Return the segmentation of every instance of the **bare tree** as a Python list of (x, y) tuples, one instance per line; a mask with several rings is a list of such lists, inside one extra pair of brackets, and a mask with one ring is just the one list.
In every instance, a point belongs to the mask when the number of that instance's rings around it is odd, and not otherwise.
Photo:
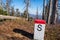
[(56, 5), (55, 16), (54, 24), (56, 24), (58, 19), (58, 11), (57, 13), (58, 9), (57, 11), (58, 5), (58, 0), (56, 0)]
[(13, 17), (15, 12), (14, 10), (14, 7), (13, 8), (12, 6), (11, 11)]
[(43, 0), (43, 10), (42, 19), (45, 20), (44, 15), (45, 17), (45, 0)]
[(19, 17), (20, 15), (19, 9), (16, 9), (16, 16)]
[(28, 11), (29, 6), (30, 2), (29, 4), (30, 0), (24, 0), (25, 4), (26, 4), (26, 8), (27, 20), (29, 20), (29, 16)]
[(60, 0), (58, 0), (57, 3), (57, 23), (59, 23), (59, 19), (60, 13)]
[(37, 8), (36, 15), (36, 19), (38, 19), (38, 6)]
[(0, 9), (4, 9), (2, 7), (3, 2), (2, 4), (2, 0), (0, 0)]
[(46, 6), (47, 9), (45, 10), (46, 12), (46, 22), (48, 23), (49, 14), (50, 10), (50, 0), (47, 0), (47, 6), (46, 4), (47, 8)]
[(48, 24), (50, 24), (51, 15), (52, 11), (52, 0), (50, 0), (50, 8), (48, 20)]
[(56, 16), (57, 10), (56, 12), (57, 6), (56, 7), (57, 3), (58, 0), (53, 0), (53, 5), (51, 17), (51, 24), (55, 24), (56, 22)]
[(6, 6), (7, 12), (10, 16), (9, 12), (10, 14), (10, 7), (12, 0), (6, 0)]
[(49, 12), (49, 0), (47, 0), (45, 1), (44, 12), (44, 21), (45, 19), (47, 23), (48, 20)]

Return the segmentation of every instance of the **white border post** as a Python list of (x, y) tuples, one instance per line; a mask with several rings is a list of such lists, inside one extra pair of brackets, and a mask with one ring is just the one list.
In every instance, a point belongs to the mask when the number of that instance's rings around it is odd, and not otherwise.
[(44, 40), (44, 38), (45, 26), (46, 22), (43, 20), (41, 20), (37, 19), (36, 21), (35, 19), (35, 23), (34, 32), (34, 40)]

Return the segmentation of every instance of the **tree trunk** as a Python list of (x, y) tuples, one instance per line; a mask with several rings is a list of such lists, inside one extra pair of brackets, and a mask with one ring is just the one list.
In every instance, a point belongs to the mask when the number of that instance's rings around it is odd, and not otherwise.
[(7, 14), (10, 15), (10, 7), (12, 0), (6, 0), (6, 4)]
[(56, 0), (56, 6), (55, 17), (54, 24), (56, 24), (58, 19), (57, 7), (58, 5), (58, 0)]
[[(53, 0), (53, 6), (52, 10), (53, 8), (51, 18), (51, 24), (53, 24), (57, 23), (56, 22), (55, 18), (57, 17), (55, 17), (56, 11), (56, 2), (57, 4), (56, 0)], [(54, 22), (55, 22), (55, 23), (54, 23)]]
[(37, 8), (36, 15), (36, 19), (38, 19), (38, 6)]
[(26, 5), (26, 9), (27, 19), (29, 22), (29, 15), (28, 11), (29, 3), (30, 0), (24, 0), (24, 1)]
[(45, 0), (43, 0), (43, 8), (42, 19), (45, 20), (45, 17), (44, 19), (45, 15)]
[(52, 0), (50, 0), (50, 8), (48, 20), (48, 24), (50, 24), (51, 15), (52, 11)]
[(47, 7), (46, 12), (47, 10), (46, 15), (46, 22), (48, 23), (49, 14), (50, 8), (50, 0), (47, 0), (48, 4), (47, 2)]

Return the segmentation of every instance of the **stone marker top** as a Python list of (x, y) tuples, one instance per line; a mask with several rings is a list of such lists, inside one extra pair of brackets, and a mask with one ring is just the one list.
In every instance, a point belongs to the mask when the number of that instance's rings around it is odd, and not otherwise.
[(44, 20), (39, 19), (35, 19), (35, 21), (34, 22), (38, 24), (46, 24), (46, 21)]

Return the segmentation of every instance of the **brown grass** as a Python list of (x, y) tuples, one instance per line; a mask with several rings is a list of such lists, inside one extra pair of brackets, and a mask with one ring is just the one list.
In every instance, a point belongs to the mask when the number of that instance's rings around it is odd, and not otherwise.
[[(14, 30), (15, 28), (23, 30), (29, 33), (33, 34), (34, 30), (34, 22), (33, 21), (31, 22), (25, 21), (27, 20), (21, 20), (23, 19), (17, 20), (18, 19), (14, 20), (8, 20), (1, 22), (0, 23), (0, 40), (32, 40), (27, 37), (21, 34), (13, 32), (13, 28)], [(56, 24), (58, 25), (46, 25), (45, 38), (45, 40), (60, 40), (60, 24)]]

